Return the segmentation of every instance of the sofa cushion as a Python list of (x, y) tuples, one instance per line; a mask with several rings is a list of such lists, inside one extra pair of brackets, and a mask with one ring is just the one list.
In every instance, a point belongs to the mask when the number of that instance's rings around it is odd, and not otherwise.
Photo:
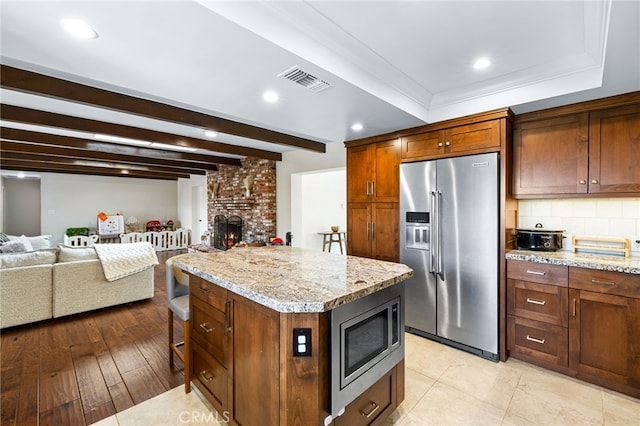
[(17, 253), (4, 253), (0, 254), (0, 269), (4, 269), (29, 266), (52, 264), (56, 263), (57, 257), (57, 249), (46, 249), (36, 251)]
[(25, 252), (27, 251), (24, 243), (16, 240), (17, 241), (9, 241), (1, 245), (0, 246), (0, 253), (12, 253)]
[(84, 260), (98, 259), (95, 249), (92, 247), (76, 247), (60, 244), (59, 249), (58, 262), (71, 262), (75, 261)]
[(8, 236), (10, 240), (9, 242), (4, 244), (10, 244), (14, 242), (20, 242), (24, 245), (25, 249), (25, 251), (33, 251), (34, 249), (29, 239), (25, 235), (17, 236), (12, 235), (8, 235)]

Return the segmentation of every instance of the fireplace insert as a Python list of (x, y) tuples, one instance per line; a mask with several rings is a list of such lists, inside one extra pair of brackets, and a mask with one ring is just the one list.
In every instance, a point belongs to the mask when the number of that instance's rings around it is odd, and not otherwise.
[(216, 215), (214, 218), (213, 234), (214, 232), (213, 245), (216, 249), (226, 250), (232, 247), (237, 243), (242, 240), (243, 234), (243, 221), (241, 217), (237, 216), (231, 216), (227, 217), (223, 215)]

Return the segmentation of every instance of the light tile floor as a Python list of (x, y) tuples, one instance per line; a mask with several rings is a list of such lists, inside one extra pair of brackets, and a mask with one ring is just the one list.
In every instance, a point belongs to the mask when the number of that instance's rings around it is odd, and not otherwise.
[[(447, 346), (410, 334), (406, 334), (405, 381), (405, 400), (387, 421), (387, 425), (559, 425), (640, 425), (640, 400), (627, 396), (510, 358), (506, 363), (495, 363)], [(97, 423), (98, 426), (224, 424), (224, 416), (211, 411), (196, 390), (186, 395), (181, 386)]]

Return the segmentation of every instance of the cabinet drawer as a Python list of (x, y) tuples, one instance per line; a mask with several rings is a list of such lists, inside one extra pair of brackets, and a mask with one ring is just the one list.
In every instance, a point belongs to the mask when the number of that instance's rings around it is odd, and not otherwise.
[(567, 287), (568, 283), (568, 267), (564, 266), (525, 261), (511, 260), (507, 260), (507, 278), (526, 281)]
[(335, 426), (370, 425), (394, 402), (394, 396), (395, 392), (393, 370), (387, 374), (346, 407), (344, 414), (335, 419)]
[(212, 357), (199, 344), (192, 344), (192, 377), (195, 382), (201, 384), (198, 387), (217, 410), (221, 412), (227, 408), (228, 396), (227, 370), (216, 360)]
[(568, 329), (564, 327), (512, 316), (510, 315), (507, 320), (508, 328), (507, 347), (513, 353), (519, 353), (550, 363), (565, 367), (568, 366)]
[(190, 294), (200, 299), (221, 311), (225, 311), (225, 305), (227, 301), (227, 290), (211, 283), (199, 277), (191, 275), (190, 282)]
[(568, 324), (568, 288), (544, 284), (534, 283), (518, 280), (508, 279), (508, 314), (566, 327)]
[(225, 324), (225, 313), (216, 309), (196, 298), (192, 299), (192, 319), (191, 323), (192, 333), (192, 337), (205, 348), (220, 362), (224, 365), (227, 365), (226, 353), (227, 343), (227, 334)]
[(570, 286), (571, 288), (634, 298), (640, 300), (640, 275), (590, 269), (572, 267), (569, 268)]

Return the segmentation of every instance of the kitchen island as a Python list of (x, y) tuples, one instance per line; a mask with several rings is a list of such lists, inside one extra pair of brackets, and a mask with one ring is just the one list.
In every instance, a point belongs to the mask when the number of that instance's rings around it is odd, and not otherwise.
[[(245, 425), (278, 425), (367, 424), (383, 421), (404, 398), (404, 361), (400, 362), (347, 407), (344, 414), (334, 419), (329, 415), (331, 380), (331, 310), (383, 292), (411, 276), (413, 270), (401, 264), (287, 247), (268, 246), (256, 248), (236, 248), (228, 251), (211, 253), (189, 253), (175, 258), (175, 264), (189, 274), (191, 327), (190, 350), (193, 382), (221, 416), (233, 423)], [(299, 332), (305, 337), (304, 346), (299, 346)]]

